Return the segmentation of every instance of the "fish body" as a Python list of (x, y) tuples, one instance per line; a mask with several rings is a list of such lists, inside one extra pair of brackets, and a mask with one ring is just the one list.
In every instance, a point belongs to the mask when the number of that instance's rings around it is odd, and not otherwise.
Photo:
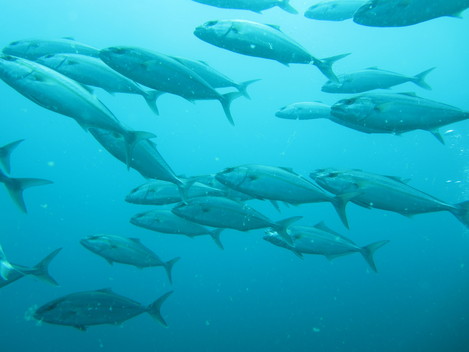
[(270, 9), (276, 6), (288, 12), (294, 14), (299, 13), (289, 4), (289, 0), (193, 0), (196, 2), (220, 8), (231, 9), (248, 10), (252, 11), (256, 13), (260, 13), (265, 10)]
[(355, 12), (369, 0), (323, 0), (309, 7), (305, 12), (304, 16), (310, 19), (332, 21), (342, 21), (353, 18)]
[(455, 17), (459, 17), (462, 12), (469, 7), (469, 0), (434, 0), (430, 1), (426, 0), (370, 0), (357, 10), (354, 15), (354, 22), (365, 26), (382, 27), (397, 27), (413, 25), (419, 23), (444, 16)]
[(19, 57), (33, 61), (43, 56), (53, 54), (64, 53), (79, 54), (94, 57), (99, 57), (99, 50), (90, 46), (71, 39), (62, 38), (62, 39), (53, 40), (37, 39), (30, 39), (15, 41), (3, 48), (3, 54)]
[(159, 321), (162, 325), (167, 326), (160, 312), (161, 305), (170, 295), (172, 291), (163, 295), (154, 302), (148, 306), (144, 306), (137, 302), (123, 296), (116, 294), (107, 288), (102, 290), (90, 291), (74, 293), (61, 297), (45, 304), (37, 309), (33, 315), (36, 320), (58, 325), (71, 326), (83, 331), (89, 326), (107, 324), (119, 325), (125, 321), (145, 312), (149, 313), (155, 320)]
[(212, 188), (218, 189), (223, 191), (226, 198), (228, 198), (239, 201), (244, 201), (249, 200), (254, 198), (246, 194), (235, 190), (219, 182), (216, 178), (216, 174), (207, 174), (203, 175), (193, 176), (187, 179), (196, 182), (201, 183)]
[(297, 103), (294, 103), (283, 107), (276, 112), (275, 116), (283, 119), (302, 120), (325, 118), (330, 119), (331, 115), (330, 111), (331, 109), (330, 105), (318, 102), (301, 102)]

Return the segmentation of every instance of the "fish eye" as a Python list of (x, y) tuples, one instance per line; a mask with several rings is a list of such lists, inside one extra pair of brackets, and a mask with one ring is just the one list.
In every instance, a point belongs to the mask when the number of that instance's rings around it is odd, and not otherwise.
[(345, 105), (351, 105), (356, 101), (353, 99), (345, 99), (341, 102)]
[(206, 22), (206, 27), (211, 27), (217, 24), (219, 22), (217, 21), (208, 21), (210, 22)]
[(44, 58), (49, 59), (47, 58), (51, 58), (55, 56), (54, 54), (47, 54), (49, 55), (45, 55)]
[(15, 41), (13, 42), (12, 42), (8, 45), (13, 46), (20, 44), (20, 41)]
[(327, 176), (330, 178), (334, 178), (338, 176), (340, 174), (337, 172), (330, 172)]
[(233, 167), (229, 167), (229, 168), (224, 169), (222, 173), (230, 173), (234, 171), (234, 168)]
[(10, 61), (12, 62), (17, 61), (17, 58), (12, 56), (6, 55), (1, 57), (3, 58), (2, 59), (6, 61)]

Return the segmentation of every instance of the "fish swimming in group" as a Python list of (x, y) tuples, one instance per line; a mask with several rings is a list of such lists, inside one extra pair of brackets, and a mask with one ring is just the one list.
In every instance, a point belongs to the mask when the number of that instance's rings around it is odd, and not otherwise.
[(220, 239), (220, 235), (224, 228), (209, 229), (195, 222), (190, 221), (176, 215), (171, 210), (157, 209), (134, 215), (130, 221), (133, 225), (148, 229), (159, 233), (183, 235), (193, 238), (193, 237), (205, 235), (210, 235), (216, 244), (220, 249), (224, 249), (223, 245)]
[(22, 139), (7, 144), (1, 147), (0, 148), (0, 165), (7, 174), (10, 174), (11, 169), (10, 164), (10, 156), (12, 152), (20, 143), (24, 141), (24, 139)]
[(376, 27), (395, 27), (408, 26), (444, 16), (455, 17), (460, 17), (462, 12), (469, 7), (469, 0), (377, 0), (370, 0), (357, 10), (354, 15), (354, 22), (362, 25)]
[(425, 81), (426, 76), (435, 68), (431, 68), (420, 73), (414, 76), (408, 76), (393, 72), (379, 69), (375, 67), (371, 67), (363, 70), (340, 75), (337, 76), (337, 81), (329, 81), (324, 84), (321, 89), (323, 92), (334, 93), (360, 93), (376, 89), (387, 89), (400, 84), (411, 82), (424, 89), (431, 90), (431, 88)]
[(49, 283), (56, 286), (58, 285), (57, 281), (50, 275), (48, 269), (51, 262), (55, 257), (61, 250), (61, 248), (55, 250), (48, 255), (33, 267), (29, 267), (17, 264), (10, 263), (7, 259), (5, 255), (1, 246), (0, 247), (0, 288), (4, 287), (26, 276), (31, 275), (41, 280)]
[(376, 242), (363, 247), (358, 246), (351, 240), (328, 228), (322, 221), (314, 226), (301, 226), (293, 225), (288, 228), (288, 233), (292, 240), (290, 244), (284, 241), (284, 239), (276, 233), (268, 230), (263, 238), (267, 241), (277, 246), (285, 248), (291, 251), (302, 259), (303, 254), (313, 254), (322, 255), (331, 260), (341, 256), (356, 253), (360, 253), (374, 272), (378, 272), (373, 257), (376, 250), (390, 242), (387, 240)]
[(274, 116), (284, 119), (299, 120), (303, 120), (323, 118), (331, 118), (331, 106), (320, 102), (298, 102), (283, 107), (276, 112)]
[(367, 0), (323, 0), (309, 7), (303, 15), (307, 18), (316, 20), (335, 21), (342, 21), (353, 18), (354, 15), (357, 10), (366, 3), (369, 1)]
[(4, 54), (19, 57), (33, 61), (43, 56), (53, 54), (63, 53), (80, 54), (95, 57), (99, 57), (99, 49), (90, 46), (76, 41), (70, 38), (62, 38), (54, 40), (46, 39), (29, 39), (14, 41), (2, 49)]
[(220, 8), (233, 9), (245, 10), (249, 10), (256, 13), (260, 13), (265, 10), (275, 7), (278, 7), (287, 12), (292, 14), (296, 14), (299, 12), (289, 4), (290, 0), (193, 0), (193, 1), (204, 4), (209, 5)]
[(131, 80), (112, 69), (98, 58), (79, 54), (51, 54), (38, 58), (36, 62), (52, 69), (84, 85), (89, 86), (102, 88), (110, 94), (119, 93), (135, 94), (143, 97), (152, 111), (158, 115), (159, 113), (156, 105), (156, 101), (159, 96), (165, 93), (154, 90), (144, 90), (137, 84)]
[(343, 170), (332, 168), (314, 170), (310, 175), (320, 186), (332, 193), (336, 194), (340, 194), (344, 192), (357, 192), (357, 196), (350, 200), (356, 204), (369, 209), (373, 208), (391, 211), (409, 217), (413, 215), (434, 212), (447, 211), (454, 215), (459, 221), (467, 227), (469, 227), (469, 201), (462, 202), (457, 204), (450, 204), (442, 201), (409, 185), (402, 179), (398, 177), (381, 175), (359, 170)]
[(81, 245), (92, 252), (104, 258), (111, 265), (115, 262), (131, 265), (139, 268), (143, 268), (161, 266), (165, 268), (170, 284), (172, 282), (172, 271), (173, 265), (181, 258), (177, 257), (165, 262), (160, 259), (155, 253), (142, 244), (140, 240), (136, 238), (129, 238), (113, 235), (104, 235), (93, 235), (80, 240)]
[(109, 289), (103, 289), (99, 290), (74, 293), (58, 298), (43, 305), (33, 312), (33, 318), (40, 322), (66, 326), (71, 326), (84, 332), (89, 326), (105, 324), (119, 325), (128, 320), (136, 316), (144, 313), (148, 313), (157, 321), (166, 327), (167, 323), (162, 316), (160, 311), (162, 305), (172, 293), (172, 291), (166, 293), (149, 305), (145, 306), (137, 302), (113, 292)]
[(282, 32), (278, 26), (272, 25), (267, 25), (251, 21), (243, 20), (213, 20), (205, 23), (197, 27), (194, 32), (195, 36), (204, 41), (215, 46), (238, 53), (251, 56), (274, 60), (286, 65), (295, 63), (300, 64), (310, 64), (315, 65), (329, 80), (337, 80), (332, 68), (334, 62), (349, 55), (349, 53), (323, 59), (319, 59), (311, 55), (306, 49)]
[(365, 93), (358, 96), (341, 100), (336, 103), (331, 107), (332, 121), (365, 133), (381, 133), (400, 134), (411, 131), (418, 130), (430, 131), (443, 145), (444, 141), (438, 130), (440, 127), (463, 120), (469, 119), (469, 112), (466, 112), (456, 107), (419, 97), (412, 93)]

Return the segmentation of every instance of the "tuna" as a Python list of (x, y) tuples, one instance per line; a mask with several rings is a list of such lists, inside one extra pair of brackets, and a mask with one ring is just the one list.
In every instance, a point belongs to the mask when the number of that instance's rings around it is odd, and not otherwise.
[(283, 107), (276, 112), (275, 116), (283, 119), (302, 120), (314, 119), (323, 118), (330, 118), (331, 114), (330, 112), (331, 108), (329, 105), (319, 102), (300, 102), (298, 103), (294, 103)]
[(209, 5), (220, 8), (233, 9), (245, 10), (249, 10), (256, 13), (260, 13), (265, 10), (275, 7), (278, 7), (289, 13), (294, 14), (299, 13), (289, 4), (290, 0), (193, 0), (193, 1), (204, 4)]

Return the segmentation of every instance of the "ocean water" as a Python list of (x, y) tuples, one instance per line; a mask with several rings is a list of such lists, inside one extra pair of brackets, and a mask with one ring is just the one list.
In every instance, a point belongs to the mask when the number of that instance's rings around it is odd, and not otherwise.
[[(313, 225), (321, 221), (361, 245), (384, 239), (392, 241), (374, 255), (379, 273), (372, 272), (358, 253), (329, 261), (321, 256), (306, 255), (303, 260), (263, 240), (263, 229), (244, 233), (232, 230), (222, 232), (223, 252), (206, 236), (193, 239), (148, 231), (129, 224), (130, 216), (153, 207), (128, 204), (123, 200), (130, 190), (146, 181), (134, 170), (129, 171), (71, 119), (37, 106), (0, 81), (0, 146), (23, 137), (25, 141), (12, 153), (12, 176), (51, 179), (55, 184), (28, 189), (24, 194), (29, 213), (23, 215), (11, 200), (3, 185), (0, 189), (0, 241), (10, 262), (31, 266), (57, 247), (64, 248), (50, 266), (51, 275), (61, 284), (56, 288), (28, 276), (0, 290), (0, 352), (110, 351), (206, 351), (371, 351), (443, 351), (460, 352), (469, 350), (469, 238), (467, 229), (447, 212), (418, 215), (410, 219), (391, 212), (364, 209), (351, 203), (347, 209), (351, 230), (343, 226), (329, 203), (282, 207), (280, 213), (268, 203), (254, 200), (248, 203), (275, 220), (302, 214), (300, 224)], [(262, 79), (248, 88), (252, 99), (239, 98), (231, 104), (236, 127), (229, 125), (217, 101), (198, 101), (195, 105), (169, 93), (159, 98), (160, 117), (153, 115), (141, 97), (119, 94), (112, 96), (98, 89), (96, 93), (121, 121), (135, 129), (155, 132), (159, 151), (177, 174), (189, 176), (217, 172), (227, 167), (250, 163), (290, 167), (306, 177), (314, 169), (326, 167), (353, 168), (411, 179), (410, 184), (451, 204), (469, 200), (469, 123), (464, 121), (441, 128), (447, 145), (443, 146), (428, 132), (417, 131), (398, 136), (364, 134), (324, 120), (294, 121), (275, 118), (275, 112), (284, 105), (302, 101), (322, 101), (330, 105), (345, 96), (320, 92), (325, 79), (316, 68), (308, 65), (281, 66), (278, 62), (240, 55), (209, 45), (193, 36), (194, 27), (213, 19), (247, 19), (276, 25), (319, 58), (352, 52), (334, 66), (338, 74), (373, 66), (411, 75), (436, 66), (426, 81), (434, 88), (427, 92), (409, 83), (393, 88), (393, 92), (415, 92), (424, 97), (469, 110), (469, 48), (467, 42), (469, 19), (441, 18), (404, 28), (375, 28), (360, 26), (351, 21), (337, 22), (312, 21), (300, 15), (315, 1), (290, 1), (301, 13), (295, 16), (276, 8), (259, 13), (214, 8), (186, 0), (142, 0), (131, 2), (78, 0), (42, 2), (27, 0), (3, 3), (0, 15), (0, 47), (18, 39), (71, 37), (98, 48), (116, 45), (138, 46), (168, 54), (203, 60), (237, 81)], [(145, 313), (118, 326), (105, 325), (90, 327), (86, 333), (70, 327), (42, 324), (27, 319), (29, 310), (68, 293), (106, 288), (147, 305), (169, 289), (175, 292), (161, 308), (169, 327), (164, 329)], [(173, 271), (174, 283), (171, 287), (162, 268), (139, 269), (121, 264), (110, 265), (81, 246), (80, 238), (99, 233), (136, 237), (165, 260), (181, 256)]]

